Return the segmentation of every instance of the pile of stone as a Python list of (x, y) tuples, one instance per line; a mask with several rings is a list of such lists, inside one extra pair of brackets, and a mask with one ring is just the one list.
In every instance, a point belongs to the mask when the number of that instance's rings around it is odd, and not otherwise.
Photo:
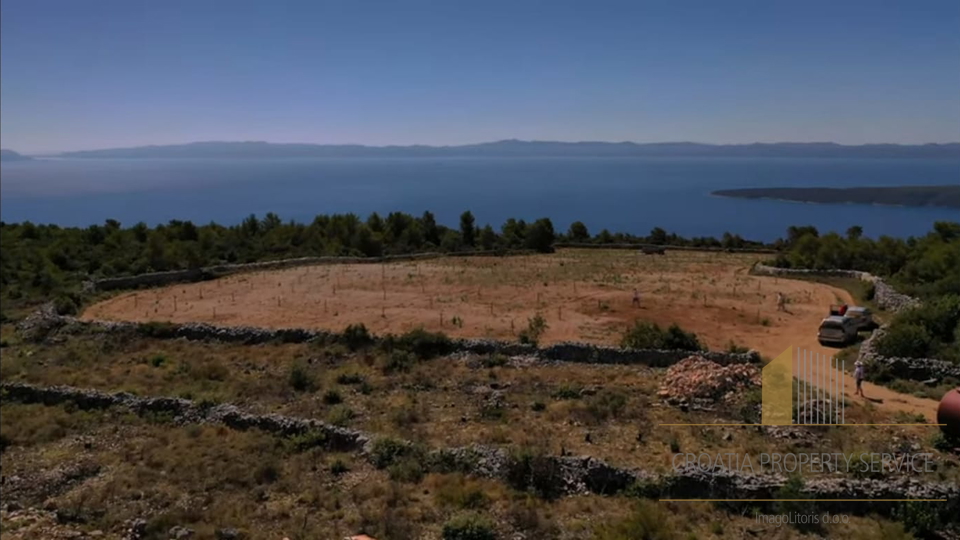
[(761, 372), (756, 366), (748, 364), (730, 364), (725, 366), (698, 356), (691, 356), (680, 361), (668, 369), (659, 390), (658, 396), (669, 403), (679, 405), (692, 403), (703, 404), (729, 400), (746, 389), (758, 386), (761, 381)]

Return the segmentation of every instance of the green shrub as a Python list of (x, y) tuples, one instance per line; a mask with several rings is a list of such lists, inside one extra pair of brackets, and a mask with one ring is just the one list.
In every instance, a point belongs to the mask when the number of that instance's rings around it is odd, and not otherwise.
[(416, 483), (423, 479), (424, 474), (424, 469), (422, 463), (417, 457), (411, 456), (406, 456), (387, 467), (388, 474), (391, 480), (399, 482)]
[(557, 391), (553, 395), (554, 398), (560, 400), (579, 399), (581, 396), (582, 388), (578, 386), (573, 386), (565, 384), (559, 387)]
[(485, 357), (481, 360), (482, 365), (486, 368), (501, 367), (507, 364), (508, 360), (506, 356), (496, 353), (495, 353)]
[(301, 392), (311, 392), (316, 390), (316, 384), (313, 376), (305, 365), (300, 362), (295, 362), (291, 367), (288, 378), (290, 386), (295, 390)]
[(355, 351), (373, 344), (373, 339), (365, 325), (361, 323), (347, 326), (342, 335), (343, 342), (350, 350)]
[(955, 448), (960, 448), (960, 437), (955, 437), (948, 435), (941, 431), (937, 431), (933, 437), (931, 442), (933, 447), (940, 452), (951, 452)]
[(885, 334), (877, 340), (876, 350), (880, 355), (890, 357), (899, 357), (922, 358), (928, 356), (932, 346), (931, 337), (924, 327), (917, 324), (907, 323), (897, 323), (890, 326)]
[(328, 405), (335, 405), (341, 403), (343, 400), (341, 394), (337, 391), (332, 389), (325, 392), (322, 397), (323, 402)]
[(526, 328), (519, 333), (518, 338), (521, 343), (528, 344), (537, 345), (544, 332), (547, 330), (548, 326), (547, 322), (541, 314), (537, 313), (534, 317), (528, 319), (528, 324)]
[(387, 375), (399, 372), (408, 372), (416, 362), (416, 358), (409, 352), (401, 350), (392, 350), (383, 360), (381, 364), (381, 371)]
[(340, 459), (336, 459), (330, 466), (330, 470), (331, 474), (339, 476), (346, 473), (350, 470), (348, 466)]
[(683, 331), (678, 325), (673, 324), (665, 330), (655, 323), (640, 321), (635, 321), (633, 326), (625, 331), (621, 339), (621, 346), (625, 348), (638, 349), (685, 350), (695, 351), (704, 350), (695, 333)]
[(317, 447), (324, 447), (327, 443), (327, 437), (325, 432), (320, 430), (310, 430), (303, 433), (291, 436), (286, 439), (286, 445), (291, 451), (298, 452), (302, 452)]
[(327, 422), (337, 426), (345, 426), (354, 418), (355, 414), (351, 408), (339, 404), (331, 409), (327, 416)]
[(399, 459), (413, 452), (410, 445), (401, 441), (395, 439), (384, 437), (376, 440), (373, 445), (371, 451), (371, 458), (375, 467), (382, 469), (387, 467), (399, 461)]
[(673, 540), (679, 537), (670, 524), (669, 514), (656, 504), (648, 501), (639, 501), (629, 516), (621, 520), (610, 523), (602, 523), (594, 533), (594, 540)]
[(355, 373), (340, 373), (336, 378), (336, 383), (343, 385), (352, 385), (361, 384), (366, 381), (363, 376), (359, 374)]
[(742, 346), (738, 344), (731, 340), (728, 343), (725, 349), (727, 353), (736, 354), (746, 354), (750, 350), (748, 347)]
[(906, 530), (921, 538), (929, 538), (942, 531), (945, 523), (941, 511), (941, 506), (924, 502), (909, 501), (899, 503), (895, 509), (892, 516), (894, 520), (903, 524)]
[[(779, 489), (775, 498), (779, 500), (776, 504), (776, 512), (783, 514), (790, 514), (812, 516), (816, 513), (816, 509), (814, 501), (807, 495), (803, 491), (805, 483), (801, 476), (796, 475), (789, 478), (787, 482)], [(798, 523), (793, 525), (799, 530), (806, 531), (817, 529), (817, 524), (812, 523), (813, 519), (808, 519), (806, 523)]]
[(536, 401), (531, 405), (531, 409), (535, 412), (541, 412), (545, 410), (546, 408), (546, 404), (540, 401)]
[(507, 459), (506, 470), (506, 481), (512, 488), (522, 491), (529, 491), (545, 499), (552, 499), (560, 496), (563, 484), (561, 468), (556, 460), (536, 450), (522, 448), (517, 450)]
[(490, 520), (477, 514), (470, 513), (456, 516), (452, 518), (444, 524), (442, 531), (442, 540), (496, 540), (496, 534), (493, 525)]
[(149, 362), (151, 366), (156, 367), (161, 367), (165, 363), (166, 359), (165, 355), (161, 353), (157, 353), (150, 358)]
[(76, 315), (78, 311), (78, 306), (76, 301), (70, 295), (63, 294), (54, 299), (54, 308), (59, 315)]
[(627, 396), (620, 392), (604, 390), (586, 399), (586, 409), (593, 421), (599, 423), (609, 419), (619, 417), (625, 408), (627, 403)]
[(165, 322), (154, 322), (139, 323), (137, 326), (137, 332), (144, 336), (159, 339), (169, 339), (176, 336), (176, 332), (179, 326), (173, 323)]
[(384, 339), (383, 347), (390, 352), (401, 351), (406, 351), (421, 359), (427, 359), (451, 353), (453, 349), (453, 344), (450, 338), (443, 333), (426, 331), (422, 328), (417, 328), (399, 336), (389, 336)]

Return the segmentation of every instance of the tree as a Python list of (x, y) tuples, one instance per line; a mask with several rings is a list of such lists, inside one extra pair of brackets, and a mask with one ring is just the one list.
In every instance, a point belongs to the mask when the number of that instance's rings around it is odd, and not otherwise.
[(551, 220), (547, 218), (541, 218), (536, 221), (528, 228), (524, 243), (524, 247), (543, 253), (551, 252), (555, 238), (555, 234)]
[(421, 224), (425, 240), (435, 246), (439, 246), (441, 242), (440, 233), (433, 214), (426, 210), (421, 218)]
[(517, 220), (513, 218), (509, 218), (501, 227), (502, 242), (509, 248), (517, 248), (523, 245), (526, 232), (526, 223), (522, 220)]
[(493, 228), (488, 224), (481, 230), (480, 237), (480, 243), (483, 250), (492, 250), (496, 248), (497, 239), (498, 239), (497, 235)]
[(462, 242), (465, 246), (472, 247), (475, 245), (475, 219), (470, 211), (466, 211), (460, 215), (460, 233)]
[(589, 241), (590, 237), (588, 230), (584, 223), (580, 221), (575, 221), (569, 226), (568, 235), (571, 242), (585, 242)]
[(656, 227), (652, 229), (648, 238), (649, 242), (653, 244), (660, 245), (665, 244), (667, 235), (665, 230), (659, 227)]
[(447, 229), (440, 243), (440, 248), (444, 251), (451, 252), (456, 251), (460, 248), (461, 242), (460, 236), (457, 231)]
[(863, 229), (860, 225), (855, 225), (848, 228), (846, 232), (847, 239), (853, 241), (857, 240), (861, 238), (863, 233)]

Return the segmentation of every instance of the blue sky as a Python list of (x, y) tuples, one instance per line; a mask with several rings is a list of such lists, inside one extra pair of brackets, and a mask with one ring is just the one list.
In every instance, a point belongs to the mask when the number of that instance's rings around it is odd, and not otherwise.
[(510, 138), (566, 140), (745, 142), (806, 141), (925, 143), (960, 140), (960, 0), (705, 1), (667, 0), (661, 2), (545, 1), (269, 1), (3, 0), (0, 36), (0, 139), (2, 146), (27, 153), (210, 140), (386, 144), (457, 144)]

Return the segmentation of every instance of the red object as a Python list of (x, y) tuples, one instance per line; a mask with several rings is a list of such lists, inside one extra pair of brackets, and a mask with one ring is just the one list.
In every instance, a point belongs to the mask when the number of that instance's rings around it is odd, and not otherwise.
[(839, 312), (841, 316), (845, 314), (847, 310), (848, 306), (846, 305), (841, 305), (840, 308)]
[(941, 425), (941, 429), (944, 433), (958, 437), (960, 437), (960, 388), (949, 391), (943, 398), (940, 403), (937, 414), (937, 423)]

